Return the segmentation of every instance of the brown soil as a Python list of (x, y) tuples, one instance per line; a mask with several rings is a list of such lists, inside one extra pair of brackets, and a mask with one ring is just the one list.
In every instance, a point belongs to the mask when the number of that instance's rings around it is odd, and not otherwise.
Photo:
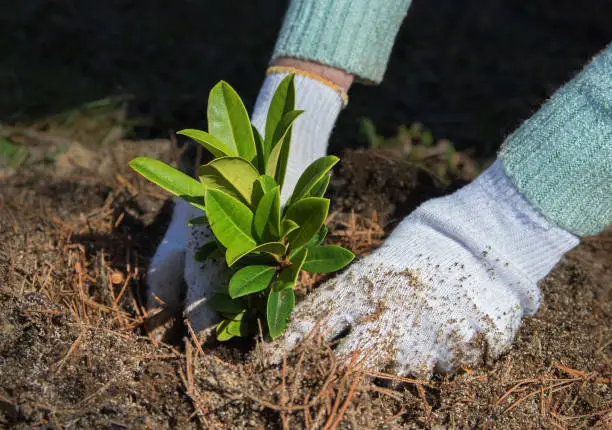
[[(250, 341), (203, 347), (190, 339), (173, 346), (157, 343), (144, 333), (140, 295), (147, 263), (167, 223), (170, 207), (164, 195), (125, 168), (127, 159), (147, 148), (148, 144), (122, 143), (113, 170), (79, 166), (60, 175), (45, 166), (3, 180), (0, 197), (0, 378), (0, 423), (6, 427), (137, 428), (368, 428), (498, 428), (503, 429), (608, 427), (612, 424), (610, 381), (612, 303), (610, 299), (612, 232), (586, 239), (541, 283), (545, 301), (537, 315), (524, 321), (513, 348), (501, 359), (485, 368), (463, 369), (458, 375), (431, 381), (389, 380), (389, 375), (371, 375), (354, 365), (345, 370), (337, 368), (329, 346), (313, 341), (288, 356), (283, 366), (268, 366)], [(346, 152), (333, 184), (334, 212), (330, 218), (331, 238), (363, 254), (380, 242), (392, 221), (425, 199), (444, 192), (425, 172), (380, 151)]]

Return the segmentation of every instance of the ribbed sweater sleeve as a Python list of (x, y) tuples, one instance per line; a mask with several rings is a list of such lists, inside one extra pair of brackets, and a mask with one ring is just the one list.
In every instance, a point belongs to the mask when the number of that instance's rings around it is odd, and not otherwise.
[(506, 140), (500, 152), (499, 157), (507, 174), (521, 193), (548, 218), (560, 226), (579, 236), (597, 234), (612, 222), (612, 44), (610, 44), (583, 69), (581, 73), (554, 94), (549, 101)]
[(272, 60), (284, 56), (314, 61), (350, 72), (362, 80), (378, 83), (382, 80), (396, 35), (412, 1), (405, 0), (291, 0), (274, 51)]

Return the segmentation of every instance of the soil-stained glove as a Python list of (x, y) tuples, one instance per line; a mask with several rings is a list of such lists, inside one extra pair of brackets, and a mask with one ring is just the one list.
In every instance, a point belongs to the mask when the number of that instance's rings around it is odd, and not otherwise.
[(189, 220), (200, 215), (201, 211), (181, 199), (177, 199), (170, 224), (149, 265), (147, 276), (147, 309), (159, 308), (164, 306), (173, 311), (177, 310), (181, 304), (184, 291), (183, 284), (183, 269), (185, 262), (186, 243), (190, 235), (188, 224)]
[[(228, 278), (223, 272), (224, 263), (213, 260), (197, 262), (194, 257), (199, 248), (214, 238), (208, 226), (187, 226), (188, 220), (202, 215), (202, 211), (190, 208), (188, 216), (179, 216), (176, 211), (182, 211), (183, 204), (178, 201), (172, 222), (154, 259), (148, 274), (149, 296), (154, 293), (168, 303), (175, 303), (180, 300), (180, 285), (183, 279), (187, 286), (185, 302), (185, 314), (195, 331), (202, 331), (218, 321), (217, 313), (206, 304), (216, 289), (227, 287)], [(343, 103), (341, 95), (330, 87), (314, 79), (297, 74), (294, 81), (296, 92), (296, 108), (306, 111), (293, 125), (291, 148), (281, 202), (286, 201), (302, 172), (313, 160), (326, 155), (328, 140)], [(269, 105), (276, 89), (288, 73), (274, 73), (267, 76), (261, 89), (253, 113), (252, 122), (261, 133), (265, 130), (265, 122)], [(156, 306), (157, 302), (149, 298), (148, 302)]]
[(404, 375), (429, 376), (433, 370), (447, 372), (462, 366), (473, 365), (485, 358), (497, 358), (510, 344), (524, 315), (534, 315), (539, 306), (540, 293), (536, 283), (550, 271), (563, 254), (578, 244), (578, 237), (554, 225), (545, 218), (520, 195), (498, 161), (471, 184), (451, 195), (426, 202), (400, 223), (392, 234), (378, 250), (352, 265), (346, 272), (324, 284), (297, 306), (287, 330), (279, 342), (271, 344), (270, 353), (291, 347), (315, 328), (329, 339), (344, 335), (336, 349), (337, 354), (346, 358), (357, 348), (368, 366)]

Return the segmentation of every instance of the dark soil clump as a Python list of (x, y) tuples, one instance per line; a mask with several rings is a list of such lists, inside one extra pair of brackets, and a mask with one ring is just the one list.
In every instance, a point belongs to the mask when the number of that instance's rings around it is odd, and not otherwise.
[(429, 198), (444, 194), (444, 188), (434, 175), (425, 169), (412, 164), (404, 160), (395, 152), (391, 150), (346, 150), (341, 157), (342, 161), (331, 183), (332, 210), (347, 212), (353, 211), (364, 216), (370, 216), (374, 212), (385, 218), (391, 216), (398, 217), (408, 214), (420, 204)]

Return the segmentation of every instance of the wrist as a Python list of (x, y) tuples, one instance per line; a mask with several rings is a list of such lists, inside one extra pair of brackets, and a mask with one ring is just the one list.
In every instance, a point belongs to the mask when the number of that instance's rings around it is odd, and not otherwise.
[(341, 69), (325, 65), (320, 63), (288, 57), (279, 57), (274, 60), (271, 65), (273, 67), (283, 67), (292, 68), (304, 71), (317, 76), (338, 86), (342, 91), (347, 92), (352, 84), (355, 76)]

